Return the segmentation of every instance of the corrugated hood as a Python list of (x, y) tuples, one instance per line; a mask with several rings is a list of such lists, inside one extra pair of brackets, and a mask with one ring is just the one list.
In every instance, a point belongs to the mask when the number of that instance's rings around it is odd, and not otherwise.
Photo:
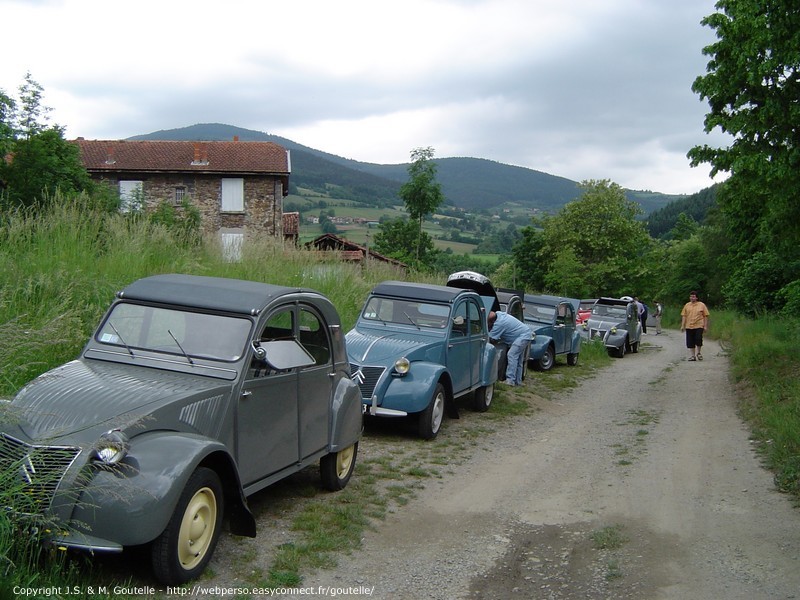
[[(179, 402), (192, 396), (207, 395), (217, 389), (230, 390), (230, 384), (222, 384), (217, 380), (177, 373), (111, 363), (75, 360), (42, 375), (23, 388), (8, 407), (14, 422), (3, 416), (7, 423), (33, 441), (53, 443), (60, 438), (71, 437), (78, 443), (81, 431), (123, 427), (141, 419), (167, 403)], [(11, 432), (9, 427), (5, 425), (4, 430)]]
[(362, 331), (354, 329), (346, 334), (346, 347), (350, 361), (358, 364), (385, 365), (392, 364), (398, 357), (405, 356), (411, 360), (419, 360), (425, 358), (430, 358), (431, 353), (438, 355), (444, 342), (443, 336), (439, 335), (421, 338), (419, 332), (384, 332)]

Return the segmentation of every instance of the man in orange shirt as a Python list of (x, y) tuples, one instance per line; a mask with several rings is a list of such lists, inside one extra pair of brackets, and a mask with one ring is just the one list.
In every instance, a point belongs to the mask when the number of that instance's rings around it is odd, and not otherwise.
[(708, 329), (708, 323), (709, 313), (706, 305), (698, 300), (697, 292), (691, 291), (689, 297), (689, 301), (684, 306), (681, 312), (681, 331), (685, 331), (686, 335), (686, 345), (690, 352), (689, 361), (703, 360), (701, 351), (703, 342), (703, 335)]

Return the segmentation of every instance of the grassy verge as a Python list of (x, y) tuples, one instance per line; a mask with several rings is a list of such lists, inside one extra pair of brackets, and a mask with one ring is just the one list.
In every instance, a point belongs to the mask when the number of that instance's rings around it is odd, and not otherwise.
[(797, 350), (800, 337), (800, 321), (765, 317), (754, 320), (742, 318), (734, 314), (720, 311), (712, 315), (712, 332), (730, 353), (732, 373), (741, 390), (740, 399), (741, 414), (749, 424), (766, 466), (775, 473), (775, 483), (779, 490), (792, 494), (800, 504), (800, 370)]

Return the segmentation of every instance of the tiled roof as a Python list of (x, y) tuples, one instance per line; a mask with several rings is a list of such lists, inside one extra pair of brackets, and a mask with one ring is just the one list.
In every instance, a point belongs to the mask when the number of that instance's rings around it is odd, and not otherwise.
[(290, 171), (289, 155), (285, 148), (272, 142), (212, 141), (162, 141), (90, 140), (78, 139), (73, 142), (79, 146), (82, 162), (89, 172), (113, 171), (154, 172), (191, 172), (288, 175)]

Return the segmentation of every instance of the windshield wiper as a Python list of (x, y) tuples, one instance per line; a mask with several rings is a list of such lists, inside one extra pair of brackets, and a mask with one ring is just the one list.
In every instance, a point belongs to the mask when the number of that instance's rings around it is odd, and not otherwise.
[(178, 340), (171, 331), (171, 330), (168, 329), (167, 331), (183, 354), (187, 360), (189, 364), (194, 365), (194, 362), (186, 352)]
[(412, 319), (412, 317), (405, 312), (403, 312), (404, 316), (419, 330), (420, 330), (420, 326)]
[(133, 357), (135, 356), (132, 350), (123, 337), (110, 320), (109, 325), (115, 333), (119, 339), (125, 347), (129, 354)]

